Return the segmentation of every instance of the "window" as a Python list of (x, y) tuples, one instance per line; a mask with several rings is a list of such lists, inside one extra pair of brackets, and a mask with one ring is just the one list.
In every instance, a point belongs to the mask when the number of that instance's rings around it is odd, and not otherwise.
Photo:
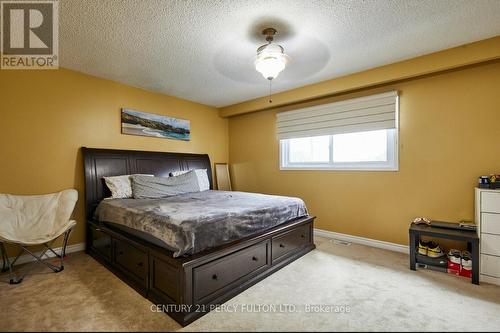
[(281, 159), (281, 169), (329, 169), (352, 170), (398, 170), (397, 147), (397, 130), (393, 129), (383, 130), (369, 131), (292, 139), (285, 139), (280, 141)]
[(313, 137), (292, 139), (288, 140), (288, 144), (289, 150), (288, 149), (289, 159), (289, 163), (328, 163), (330, 159), (330, 153), (329, 155), (330, 145), (330, 136), (319, 136), (317, 137)]
[(280, 141), (280, 169), (330, 169), (353, 170), (398, 170), (398, 133), (399, 99), (397, 91), (383, 93), (290, 111), (278, 113), (276, 125), (277, 136)]

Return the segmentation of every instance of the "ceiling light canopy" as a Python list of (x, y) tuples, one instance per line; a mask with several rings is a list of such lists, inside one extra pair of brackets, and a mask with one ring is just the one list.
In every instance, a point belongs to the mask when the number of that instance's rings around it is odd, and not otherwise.
[(267, 28), (261, 33), (266, 36), (267, 44), (260, 46), (257, 50), (257, 56), (255, 62), (255, 68), (258, 72), (262, 74), (265, 79), (272, 80), (278, 76), (280, 72), (284, 70), (286, 66), (288, 57), (284, 52), (284, 48), (277, 44), (273, 43), (274, 35), (278, 32), (273, 28)]

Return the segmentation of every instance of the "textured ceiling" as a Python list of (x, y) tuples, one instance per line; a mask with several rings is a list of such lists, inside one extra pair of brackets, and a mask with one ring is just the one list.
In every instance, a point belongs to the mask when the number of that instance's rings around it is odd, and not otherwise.
[(500, 35), (500, 0), (384, 0), (370, 1), (352, 0), (326, 1), (199, 0), (60, 0), (60, 66), (131, 85), (218, 107), (266, 95), (269, 89), (267, 81), (253, 69), (253, 61), (256, 48), (265, 42), (259, 34), (263, 27), (271, 26), (277, 28), (280, 34), (276, 39), (293, 60), (273, 83), (273, 91), (278, 92), (471, 42)]

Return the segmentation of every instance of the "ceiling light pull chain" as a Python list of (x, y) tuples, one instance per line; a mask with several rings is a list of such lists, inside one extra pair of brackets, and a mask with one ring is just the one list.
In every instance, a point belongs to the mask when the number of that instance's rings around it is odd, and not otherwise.
[(272, 80), (269, 80), (269, 103), (272, 103), (271, 92), (272, 94)]

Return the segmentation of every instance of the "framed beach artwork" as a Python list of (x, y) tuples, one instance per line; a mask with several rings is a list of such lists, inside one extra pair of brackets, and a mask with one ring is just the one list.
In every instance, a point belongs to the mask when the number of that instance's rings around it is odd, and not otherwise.
[(190, 140), (190, 121), (188, 120), (180, 119), (154, 114), (136, 111), (130, 109), (122, 108), (121, 113), (121, 122), (122, 134), (145, 136), (163, 138), (174, 139), (188, 141)]

